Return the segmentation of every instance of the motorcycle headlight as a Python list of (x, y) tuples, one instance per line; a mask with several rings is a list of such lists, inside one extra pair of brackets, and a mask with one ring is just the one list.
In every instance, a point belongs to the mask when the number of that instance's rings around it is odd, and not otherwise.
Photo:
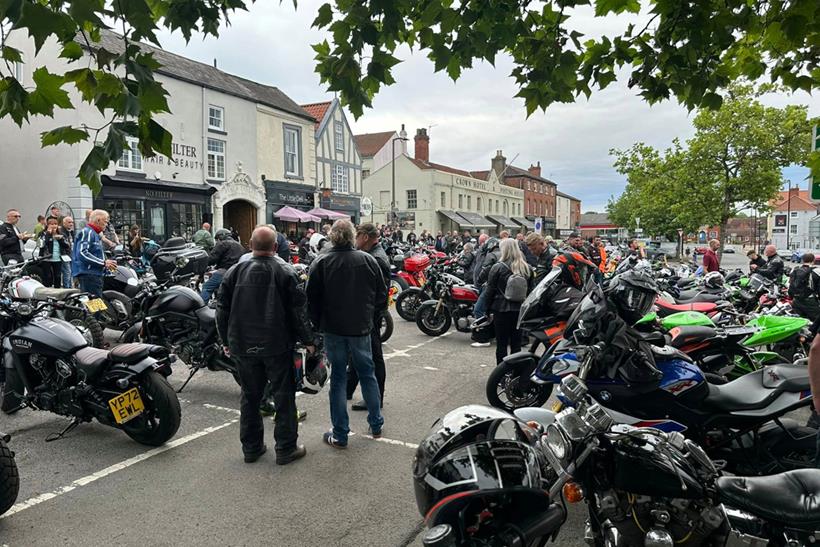
[(547, 428), (542, 440), (544, 447), (563, 465), (567, 465), (571, 451), (571, 444), (564, 434), (560, 427), (555, 424), (550, 424)]

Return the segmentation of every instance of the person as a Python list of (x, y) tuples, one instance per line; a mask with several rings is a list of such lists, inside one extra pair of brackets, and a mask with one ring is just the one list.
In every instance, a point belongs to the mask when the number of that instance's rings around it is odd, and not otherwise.
[(747, 252), (747, 257), (749, 260), (749, 266), (751, 270), (752, 265), (755, 265), (756, 268), (762, 267), (766, 265), (766, 261), (761, 257), (755, 249), (753, 249)]
[(0, 227), (0, 258), (6, 266), (12, 260), (22, 263), (23, 259), (22, 251), (24, 242), (33, 237), (33, 234), (26, 232), (20, 232), (17, 225), (22, 215), (15, 209), (8, 209), (6, 217), (6, 221)]
[(407, 237), (407, 243), (413, 247), (416, 243), (418, 239), (416, 235), (412, 229), (408, 234)]
[(502, 230), (499, 234), (499, 239), (501, 240), (506, 239), (510, 237), (510, 232), (506, 230)]
[(534, 285), (538, 285), (551, 270), (554, 256), (552, 249), (541, 235), (535, 232), (531, 232), (526, 237), (525, 242), (528, 248), (536, 259), (536, 263), (534, 271)]
[(464, 230), (464, 231), (461, 237), (462, 241), (462, 244), (465, 244), (469, 242), (472, 238), (471, 234), (469, 230)]
[(304, 343), (309, 353), (315, 352), (315, 337), (305, 313), (306, 294), (299, 288), (299, 280), (295, 271), (274, 259), (277, 242), (277, 232), (267, 225), (254, 229), (251, 238), (253, 258), (228, 269), (219, 288), (216, 319), (218, 332), (225, 345), (225, 350), (237, 363), (241, 387), (240, 410), (240, 439), (245, 463), (254, 463), (267, 451), (264, 441), (264, 428), (260, 407), (266, 385), (270, 383), (276, 409), (274, 430), (276, 461), (277, 465), (286, 465), (307, 455), (305, 447), (297, 444), (298, 434), (293, 350), (297, 341)]
[[(477, 320), (487, 315), (488, 290), (487, 283), (491, 269), (499, 260), (501, 255), (499, 247), (499, 240), (493, 237), (486, 240), (480, 249), (480, 253), (476, 258), (476, 264), (474, 268), (474, 282), (479, 291), (479, 297), (474, 307), (473, 313), (473, 317)], [(471, 344), (472, 347), (488, 347), (490, 342), (484, 342), (476, 341)]]
[(820, 276), (814, 269), (815, 254), (807, 252), (802, 255), (800, 266), (792, 270), (789, 280), (788, 294), (792, 299), (792, 306), (795, 312), (801, 316), (812, 321), (812, 332), (816, 334), (820, 321), (820, 303), (817, 302), (820, 295)]
[(70, 248), (63, 235), (60, 230), (59, 219), (55, 217), (49, 217), (46, 222), (46, 228), (41, 234), (42, 245), (40, 252), (40, 256), (43, 260), (42, 265), (42, 271), (44, 275), (43, 281), (46, 287), (62, 288), (62, 274), (63, 256), (69, 257)]
[[(807, 367), (808, 369), (810, 387), (813, 399), (813, 407), (815, 410), (812, 417), (815, 418), (815, 428), (816, 426), (816, 412), (820, 407), (820, 337), (815, 335), (810, 348)], [(820, 468), (820, 427), (817, 430), (817, 439), (815, 461), (815, 467)]]
[(49, 216), (56, 218), (57, 218), (61, 225), (64, 216), (62, 211), (59, 206), (53, 205), (54, 206), (50, 207)]
[(576, 251), (581, 253), (588, 259), (590, 258), (588, 254), (589, 251), (585, 244), (583, 239), (578, 232), (573, 232), (567, 237), (565, 248), (572, 251)]
[(314, 233), (314, 229), (310, 228), (305, 232), (303, 237), (299, 240), (298, 247), (298, 253), (299, 261), (303, 262), (307, 261), (310, 251), (310, 240)]
[(475, 259), (474, 248), (474, 244), (469, 242), (464, 244), (461, 255), (458, 260), (458, 265), (463, 269), (464, 273), (463, 279), (466, 284), (473, 284), (473, 267)]
[(345, 397), (347, 388), (346, 367), (348, 361), (357, 373), (368, 412), (369, 433), (375, 438), (381, 438), (384, 420), (380, 410), (379, 387), (375, 375), (371, 347), (371, 336), (374, 315), (386, 311), (388, 290), (376, 259), (366, 253), (353, 248), (355, 236), (350, 220), (338, 220), (333, 224), (330, 234), (332, 246), (329, 251), (318, 256), (311, 266), (307, 283), (308, 310), (313, 323), (323, 333), (326, 352), (331, 365), (330, 410), (333, 428), (323, 435), (323, 442), (335, 448), (347, 448), (350, 429)]
[(199, 230), (195, 232), (192, 238), (193, 243), (210, 253), (214, 247), (215, 243), (213, 235), (211, 233), (211, 226), (208, 222), (204, 222)]
[(593, 244), (597, 247), (600, 258), (600, 261), (598, 265), (599, 270), (602, 274), (606, 272), (607, 266), (607, 257), (608, 259), (606, 248), (602, 240), (598, 235), (593, 238)]
[(112, 222), (111, 223), (109, 217), (109, 221), (106, 225), (101, 235), (101, 239), (104, 246), (105, 250), (112, 250), (121, 243)]
[(62, 220), (61, 234), (63, 235), (63, 239), (69, 247), (68, 257), (63, 259), (62, 266), (62, 288), (72, 288), (73, 284), (72, 280), (71, 263), (71, 258), (73, 254), (75, 234), (74, 222), (73, 218), (69, 216), (64, 216)]
[(394, 243), (399, 243), (403, 242), (403, 233), (402, 231), (398, 226), (396, 230), (392, 235), (392, 239)]
[(719, 260), (716, 252), (720, 247), (720, 242), (716, 239), (711, 239), (708, 244), (708, 248), (705, 253), (703, 259), (703, 268), (706, 273), (715, 272), (720, 270)]
[(33, 228), (34, 239), (39, 240), (41, 235), (47, 227), (46, 218), (42, 215), (37, 215), (37, 222)]
[(750, 271), (753, 273), (757, 273), (768, 279), (779, 283), (783, 275), (784, 265), (782, 258), (777, 254), (777, 250), (775, 246), (770, 244), (765, 247), (764, 251), (764, 255), (767, 259), (765, 266), (750, 265)]
[(536, 268), (537, 263), (537, 259), (535, 255), (531, 252), (527, 245), (525, 241), (525, 235), (520, 231), (516, 236), (516, 240), (523, 255), (525, 260), (532, 269)]
[(331, 224), (324, 224), (322, 227), (322, 234), (326, 236), (327, 238), (331, 230)]
[(445, 252), (447, 248), (447, 243), (445, 238), (441, 231), (436, 235), (435, 244), (435, 250), (441, 252)]
[[(500, 243), (500, 260), (492, 266), (485, 290), (487, 294), (486, 306), (492, 315), (496, 336), (496, 360), (499, 365), (508, 354), (508, 348), (512, 354), (521, 351), (522, 332), (517, 328), (517, 323), (521, 305), (530, 289), (532, 280), (532, 271), (524, 259), (516, 240), (505, 238)], [(509, 283), (523, 282), (523, 290), (513, 295)]]
[(139, 225), (133, 224), (129, 231), (129, 235), (126, 247), (131, 256), (137, 258), (141, 257), (143, 250), (143, 238), (141, 234), (141, 229)]
[(279, 257), (287, 263), (291, 263), (291, 258), (290, 245), (288, 240), (282, 232), (278, 232), (277, 237), (277, 250), (276, 252)]
[(101, 235), (109, 222), (109, 215), (105, 210), (98, 209), (92, 211), (85, 227), (80, 231), (75, 240), (72, 259), (72, 275), (76, 279), (81, 290), (98, 297), (102, 297), (103, 276), (106, 269), (116, 268), (116, 261), (105, 259)]
[[(379, 232), (372, 223), (366, 223), (359, 226), (356, 230), (355, 248), (369, 254), (375, 259), (380, 269), (384, 283), (389, 288), (391, 275), (390, 262), (384, 249), (379, 243)], [(378, 384), (380, 397), (380, 406), (384, 407), (384, 396), (386, 377), (386, 369), (380, 336), (381, 312), (373, 317), (373, 328), (370, 334), (370, 340), (375, 376)], [(351, 400), (358, 384), (358, 376), (355, 368), (349, 367), (347, 383), (347, 399)], [(352, 410), (361, 411), (368, 410), (364, 399), (352, 404)]]
[(645, 252), (643, 247), (641, 247), (637, 239), (633, 238), (628, 241), (628, 249), (627, 256), (633, 256), (638, 259), (642, 259), (645, 258)]
[(216, 232), (215, 237), (216, 243), (213, 249), (209, 255), (209, 264), (217, 266), (215, 270), (207, 281), (203, 284), (200, 296), (207, 305), (212, 295), (219, 287), (226, 271), (238, 262), (239, 258), (245, 253), (244, 247), (232, 238), (230, 231), (226, 229), (221, 229)]

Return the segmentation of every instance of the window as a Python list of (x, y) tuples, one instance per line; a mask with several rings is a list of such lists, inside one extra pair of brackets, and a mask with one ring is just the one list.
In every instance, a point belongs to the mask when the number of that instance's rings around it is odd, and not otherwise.
[(798, 212), (794, 211), (793, 210), (790, 214), (791, 217), (796, 218), (798, 216)]
[(379, 203), (381, 208), (389, 208), (391, 204), (390, 195), (390, 191), (380, 191)]
[(208, 162), (207, 167), (207, 175), (209, 179), (216, 180), (225, 180), (225, 141), (211, 138), (207, 138), (207, 145), (208, 151), (207, 158)]
[(446, 207), (446, 194), (445, 192), (441, 192), (440, 195), (440, 206), (442, 207)]
[(459, 209), (463, 209), (463, 198), (462, 194), (459, 194), (458, 197), (458, 207)]
[(208, 125), (209, 129), (224, 131), (224, 108), (222, 107), (210, 105), (209, 108)]
[(794, 224), (793, 224), (791, 225), (790, 226), (790, 234), (797, 234), (798, 232), (798, 225)]
[(476, 210), (479, 212), (481, 212), (481, 197), (477, 197), (476, 200)]
[(343, 123), (337, 121), (334, 128), (335, 132), (334, 131), (335, 149), (338, 151), (344, 151), (344, 130)]
[(369, 177), (370, 173), (370, 170), (364, 169), (362, 171), (362, 179)]
[(338, 164), (334, 164), (331, 173), (331, 185), (333, 192), (338, 192), (345, 193), (349, 192), (348, 170), (345, 166)]
[(468, 195), (467, 198), (467, 210), (471, 210), (472, 204), (472, 200), (470, 195)]
[(128, 148), (123, 149), (123, 154), (118, 163), (119, 167), (124, 169), (140, 171), (142, 170), (142, 160), (140, 152), (138, 148), (138, 140), (133, 137), (126, 137)]
[(495, 201), (495, 212), (498, 213), (499, 213), (499, 201), (497, 198)]
[(190, 242), (194, 232), (198, 230), (203, 220), (202, 204), (176, 203), (171, 203), (171, 235), (183, 237)]
[(407, 190), (407, 209), (417, 209), (417, 191), (414, 189), (410, 190)]
[(301, 128), (294, 126), (285, 125), (284, 128), (284, 142), (285, 164), (285, 176), (298, 177), (302, 177), (302, 167), (301, 160), (302, 156), (301, 147)]

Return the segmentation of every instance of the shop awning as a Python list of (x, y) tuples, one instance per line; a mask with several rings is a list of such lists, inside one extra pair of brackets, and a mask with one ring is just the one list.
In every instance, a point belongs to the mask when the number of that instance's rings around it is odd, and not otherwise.
[(491, 229), (496, 228), (496, 225), (488, 220), (482, 216), (476, 213), (465, 211), (458, 211), (457, 214), (463, 217), (471, 224), (476, 228)]
[(307, 211), (308, 214), (324, 219), (333, 220), (346, 219), (350, 219), (350, 215), (329, 210), (321, 208), (315, 208)]
[(501, 215), (487, 215), (486, 218), (492, 222), (506, 228), (519, 229), (521, 227), (508, 217)]
[(530, 230), (534, 230), (535, 228), (533, 221), (527, 219), (522, 217), (513, 217), (512, 220), (518, 224), (526, 229)]
[(318, 217), (313, 215), (288, 206), (285, 206), (274, 212), (273, 216), (287, 222), (300, 222), (304, 223), (315, 222), (319, 222), (322, 220)]
[(458, 214), (452, 211), (446, 210), (438, 210), (437, 212), (449, 220), (457, 225), (462, 228), (475, 228), (475, 226), (469, 222), (464, 218)]

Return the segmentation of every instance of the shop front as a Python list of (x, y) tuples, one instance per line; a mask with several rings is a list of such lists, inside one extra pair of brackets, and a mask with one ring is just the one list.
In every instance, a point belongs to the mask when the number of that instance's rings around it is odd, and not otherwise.
[(354, 225), (358, 225), (360, 221), (361, 198), (358, 196), (333, 194), (322, 196), (320, 200), (320, 207), (326, 209), (336, 212), (343, 213), (349, 215)]
[(197, 184), (148, 179), (144, 176), (117, 173), (113, 176), (105, 175), (101, 177), (102, 189), (93, 201), (94, 208), (106, 210), (110, 214), (111, 222), (123, 242), (131, 226), (136, 225), (140, 226), (144, 237), (149, 237), (160, 243), (171, 237), (183, 237), (189, 240), (204, 222), (212, 222), (211, 196), (217, 189), (207, 184)]
[(283, 233), (291, 239), (295, 239), (309, 227), (317, 228), (313, 224), (289, 222), (274, 217), (274, 213), (283, 207), (290, 207), (302, 211), (307, 211), (314, 208), (314, 190), (312, 186), (275, 181), (265, 180), (265, 187), (267, 208), (266, 215), (266, 221), (272, 223)]

